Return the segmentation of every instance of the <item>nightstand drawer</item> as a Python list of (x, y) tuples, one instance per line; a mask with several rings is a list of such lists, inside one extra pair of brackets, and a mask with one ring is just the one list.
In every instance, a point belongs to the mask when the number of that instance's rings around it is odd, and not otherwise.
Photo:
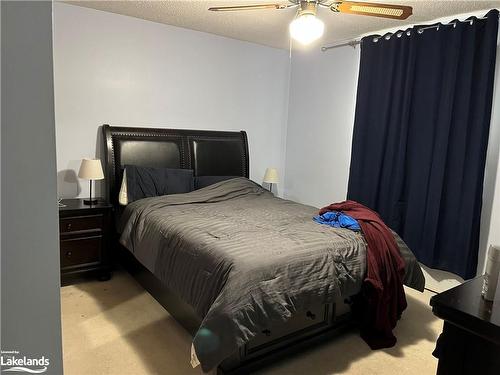
[(74, 278), (88, 274), (96, 274), (100, 280), (106, 280), (110, 278), (112, 266), (112, 253), (110, 245), (110, 241), (112, 230), (112, 223), (111, 219), (113, 206), (101, 199), (97, 204), (90, 205), (84, 204), (84, 199), (63, 199), (59, 208), (60, 257), (61, 277), (61, 285), (68, 285)]
[(60, 257), (61, 269), (82, 266), (88, 266), (92, 264), (99, 264), (101, 261), (101, 256), (102, 236), (96, 236), (94, 237), (78, 238), (74, 239), (62, 240), (60, 242)]
[(81, 231), (88, 230), (101, 230), (103, 226), (103, 215), (88, 215), (90, 216), (85, 216), (64, 218), (60, 218), (60, 232), (65, 233)]

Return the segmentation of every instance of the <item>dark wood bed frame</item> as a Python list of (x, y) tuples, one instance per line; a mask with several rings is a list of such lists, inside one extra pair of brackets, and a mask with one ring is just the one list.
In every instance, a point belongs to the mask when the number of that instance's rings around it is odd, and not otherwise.
[[(106, 193), (108, 201), (114, 206), (115, 215), (119, 215), (121, 208), (118, 203), (118, 197), (124, 166), (128, 164), (155, 167), (180, 168), (194, 169), (194, 176), (240, 176), (249, 177), (249, 160), (247, 136), (245, 132), (206, 131), (133, 127), (113, 127), (103, 124), (105, 166), (107, 186)], [(313, 344), (323, 341), (353, 326), (351, 316), (349, 299), (340, 298), (334, 303), (312, 306), (291, 318), (285, 323), (270, 322), (268, 327), (220, 364), (217, 370), (217, 374), (247, 374), (256, 369), (309, 347)], [(193, 336), (196, 332), (202, 319), (194, 313), (193, 308), (168, 289), (127, 250), (119, 246), (116, 235), (116, 249), (121, 262), (134, 278)], [(187, 352), (185, 360), (189, 360)]]

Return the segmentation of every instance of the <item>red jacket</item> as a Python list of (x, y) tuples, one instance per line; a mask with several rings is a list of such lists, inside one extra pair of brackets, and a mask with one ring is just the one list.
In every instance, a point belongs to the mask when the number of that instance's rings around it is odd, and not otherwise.
[(343, 202), (332, 204), (321, 209), (320, 214), (330, 211), (341, 211), (357, 220), (367, 243), (367, 273), (360, 293), (355, 299), (353, 305), (353, 312), (360, 321), (361, 336), (372, 349), (386, 348), (394, 346), (397, 340), (392, 331), (401, 315), (407, 306), (403, 284), (405, 269), (404, 261), (391, 231), (384, 223), (377, 213), (357, 202), (348, 200)]

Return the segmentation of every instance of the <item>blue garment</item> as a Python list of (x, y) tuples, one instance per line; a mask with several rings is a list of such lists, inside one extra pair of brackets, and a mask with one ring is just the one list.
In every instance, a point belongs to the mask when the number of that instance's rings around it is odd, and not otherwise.
[(313, 220), (318, 223), (327, 225), (338, 228), (344, 228), (349, 229), (355, 231), (360, 231), (361, 229), (358, 223), (355, 219), (348, 215), (347, 215), (342, 212), (334, 211), (324, 212), (322, 215), (313, 216)]

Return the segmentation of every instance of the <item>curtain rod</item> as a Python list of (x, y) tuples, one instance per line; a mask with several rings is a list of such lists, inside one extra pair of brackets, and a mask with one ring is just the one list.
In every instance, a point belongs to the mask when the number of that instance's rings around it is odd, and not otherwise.
[[(322, 46), (321, 51), (325, 52), (325, 51), (336, 48), (346, 46), (350, 46), (354, 48), (361, 43), (361, 39), (356, 39), (343, 41), (327, 46)], [(457, 22), (463, 22), (463, 23), (467, 22), (472, 25), (474, 18), (469, 20), (459, 21), (454, 21), (444, 24), (438, 23), (434, 25), (428, 26), (424, 26), (417, 29), (417, 32), (420, 34), (424, 32), (425, 30), (430, 29), (436, 28), (438, 31), (441, 26), (451, 26), (456, 27)], [(385, 34), (385, 39), (395, 34), (400, 35), (405, 32), (409, 33), (411, 31), (406, 31), (389, 32)], [(477, 17), (477, 19), (482, 20), (488, 18), (485, 16), (483, 17)], [(374, 37), (374, 40), (377, 41), (384, 35), (378, 37)], [(419, 27), (415, 25), (414, 27)]]
[(321, 47), (321, 51), (325, 52), (326, 51), (330, 49), (331, 49), (344, 46), (350, 46), (354, 48), (359, 44), (361, 43), (361, 40), (359, 39), (353, 39), (351, 40), (344, 41), (328, 46), (323, 46)]

